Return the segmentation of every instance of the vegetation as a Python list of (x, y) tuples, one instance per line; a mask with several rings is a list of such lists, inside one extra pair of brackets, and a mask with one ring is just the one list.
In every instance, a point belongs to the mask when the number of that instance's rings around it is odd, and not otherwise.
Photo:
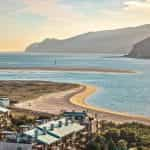
[[(101, 124), (100, 134), (93, 135), (91, 140), (87, 145), (87, 150), (150, 150), (150, 126), (142, 125), (144, 124), (134, 123), (116, 124), (115, 124), (111, 122), (102, 121)], [(89, 148), (92, 147), (92, 149)]]
[(52, 82), (40, 81), (0, 81), (0, 96), (5, 96), (9, 98), (12, 104), (28, 100), (36, 98), (42, 95), (52, 93), (61, 91), (68, 90), (72, 88), (78, 87), (80, 85), (74, 84), (56, 83)]
[(3, 130), (13, 131), (17, 131), (19, 132), (21, 128), (19, 127), (26, 125), (33, 126), (31, 125), (36, 125), (37, 122), (35, 121), (40, 120), (50, 120), (51, 118), (51, 116), (50, 115), (34, 114), (27, 112), (29, 113), (21, 112), (14, 111), (12, 112), (11, 113), (8, 119), (7, 120), (7, 124), (6, 122), (2, 130), (5, 131)]

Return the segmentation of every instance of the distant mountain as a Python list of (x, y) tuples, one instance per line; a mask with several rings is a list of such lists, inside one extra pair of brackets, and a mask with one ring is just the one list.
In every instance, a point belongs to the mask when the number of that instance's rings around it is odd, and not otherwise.
[(113, 53), (113, 54), (118, 53), (123, 53), (127, 54), (132, 48), (133, 45), (138, 42), (150, 36), (150, 25), (142, 25), (144, 26), (133, 27), (120, 29), (114, 30), (108, 30), (96, 32), (91, 32), (80, 35), (70, 38), (62, 40), (54, 39), (46, 39), (43, 41), (38, 43), (34, 43), (28, 46), (25, 51), (28, 52), (43, 52), (41, 53), (47, 52), (51, 52), (58, 53), (56, 52), (69, 53), (82, 53), (80, 52), (87, 53)]
[(150, 37), (134, 45), (133, 49), (132, 50), (128, 55), (128, 57), (137, 58), (150, 58)]

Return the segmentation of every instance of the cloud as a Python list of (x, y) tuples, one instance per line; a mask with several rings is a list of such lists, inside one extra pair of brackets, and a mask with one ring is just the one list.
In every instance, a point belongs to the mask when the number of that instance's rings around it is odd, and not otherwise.
[[(115, 10), (105, 10), (104, 16), (110, 20), (112, 20), (109, 22), (112, 22), (112, 27), (113, 25), (117, 27), (120, 26), (120, 27), (133, 26), (144, 24), (150, 24), (150, 0), (126, 0), (128, 1), (124, 1), (122, 8)], [(100, 15), (103, 12), (99, 12)], [(106, 22), (108, 21), (107, 19)]]
[(141, 1), (131, 0), (133, 1), (128, 1), (124, 3), (124, 7), (123, 11), (126, 15), (130, 17), (134, 16), (136, 22), (137, 21), (139, 20), (142, 24), (142, 22), (145, 23), (145, 22), (150, 23), (150, 0), (145, 0)]
[[(28, 43), (40, 40), (47, 37), (54, 38), (64, 38), (76, 35), (82, 33), (92, 31), (109, 29), (118, 28), (129, 26), (133, 26), (150, 23), (150, 0), (88, 0), (6, 0), (4, 1), (0, 0), (0, 12), (1, 26), (0, 30), (2, 37), (1, 35), (0, 43), (3, 39), (3, 43), (7, 43), (9, 41), (7, 45), (10, 47), (15, 45), (11, 43), (16, 43), (16, 48), (19, 40), (21, 44), (19, 48), (20, 50), (22, 44), (23, 49)], [(15, 40), (17, 42), (11, 42)]]
[(124, 3), (126, 11), (127, 10), (139, 10), (144, 11), (144, 9), (150, 9), (150, 0), (139, 1), (133, 0), (135, 1), (128, 1)]

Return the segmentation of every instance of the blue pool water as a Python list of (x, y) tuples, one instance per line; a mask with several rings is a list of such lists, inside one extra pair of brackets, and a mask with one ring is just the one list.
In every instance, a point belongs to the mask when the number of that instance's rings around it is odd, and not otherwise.
[[(108, 68), (117, 69), (129, 69), (138, 71), (138, 74), (129, 74), (107, 73), (90, 73), (86, 72), (82, 73), (78, 72), (65, 72), (33, 71), (0, 71), (0, 80), (41, 80), (63, 82), (80, 83), (89, 84), (97, 86), (99, 90), (95, 94), (88, 98), (87, 102), (92, 105), (98, 107), (103, 107), (115, 111), (123, 112), (127, 112), (133, 114), (138, 114), (148, 116), (150, 117), (150, 60), (144, 60), (132, 59), (115, 56), (110, 55), (90, 54), (82, 54), (78, 55), (72, 54), (50, 54), (52, 55), (46, 54), (27, 54), (19, 53), (17, 54), (0, 54), (0, 67), (37, 67), (60, 66), (88, 67)], [(55, 65), (55, 59), (57, 63)]]

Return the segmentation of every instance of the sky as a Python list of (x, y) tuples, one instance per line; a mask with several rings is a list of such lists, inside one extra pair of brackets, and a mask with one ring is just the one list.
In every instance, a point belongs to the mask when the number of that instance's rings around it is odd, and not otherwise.
[(55, 38), (62, 39), (66, 38), (83, 33), (88, 32), (120, 28), (132, 26), (136, 26), (144, 24), (150, 24), (150, 0), (0, 0), (0, 52), (15, 51), (22, 51), (31, 43), (42, 40), (46, 38)]

